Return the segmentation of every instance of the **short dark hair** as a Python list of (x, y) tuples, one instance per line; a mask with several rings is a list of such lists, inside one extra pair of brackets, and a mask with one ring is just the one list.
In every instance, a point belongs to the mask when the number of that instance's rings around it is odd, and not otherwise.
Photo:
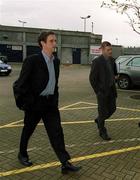
[(110, 42), (106, 41), (104, 41), (103, 43), (102, 41), (100, 48), (104, 48), (108, 46), (112, 46)]
[(38, 38), (38, 43), (41, 48), (42, 48), (41, 41), (47, 42), (46, 41), (49, 35), (54, 35), (56, 34), (52, 31), (47, 31), (49, 32), (44, 31), (42, 32), (41, 32)]

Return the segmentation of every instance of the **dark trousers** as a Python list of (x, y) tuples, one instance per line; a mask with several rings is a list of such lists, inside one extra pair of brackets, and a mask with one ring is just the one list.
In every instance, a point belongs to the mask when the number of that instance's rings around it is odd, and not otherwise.
[(70, 156), (66, 150), (65, 147), (64, 139), (63, 130), (61, 126), (60, 118), (60, 114), (58, 108), (56, 107), (47, 107), (45, 111), (25, 111), (24, 125), (23, 130), (21, 135), (20, 148), (20, 153), (24, 156), (28, 156), (27, 151), (27, 147), (29, 139), (33, 133), (37, 125), (42, 118), (46, 130), (51, 144), (57, 156), (61, 163), (63, 163), (71, 158), (70, 157)]
[(98, 110), (98, 117), (96, 118), (98, 122), (98, 126), (100, 134), (101, 133), (105, 133), (106, 131), (105, 124), (105, 120), (109, 118), (116, 110), (116, 96), (114, 96), (114, 94), (113, 90), (110, 90), (110, 92), (106, 97), (104, 94), (100, 93), (97, 94)]

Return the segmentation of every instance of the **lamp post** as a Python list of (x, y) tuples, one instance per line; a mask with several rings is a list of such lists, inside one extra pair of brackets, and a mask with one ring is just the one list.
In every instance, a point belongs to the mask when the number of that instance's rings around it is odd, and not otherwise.
[(27, 23), (27, 22), (19, 20), (18, 21), (18, 22), (22, 23), (22, 27), (24, 27), (24, 24)]
[(84, 32), (86, 32), (86, 19), (90, 18), (92, 16), (89, 15), (85, 17), (79, 17), (84, 20)]
[(26, 44), (26, 33), (24, 31), (24, 24), (27, 23), (27, 22), (19, 20), (17, 21), (21, 23), (22, 23), (22, 28), (23, 26), (22, 31), (22, 40), (23, 54), (23, 61), (25, 58), (27, 53)]
[(92, 23), (92, 32), (93, 34), (93, 29), (94, 25), (92, 21)]
[(118, 38), (116, 38), (116, 43), (118, 46)]

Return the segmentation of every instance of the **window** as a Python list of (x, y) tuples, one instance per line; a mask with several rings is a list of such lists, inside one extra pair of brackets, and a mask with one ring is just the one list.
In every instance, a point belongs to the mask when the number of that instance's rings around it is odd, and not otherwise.
[(131, 66), (140, 67), (140, 57), (136, 57), (138, 58), (134, 58), (131, 62)]
[(129, 56), (123, 56), (125, 57), (121, 56), (117, 58), (116, 61), (116, 62), (121, 64), (130, 58)]

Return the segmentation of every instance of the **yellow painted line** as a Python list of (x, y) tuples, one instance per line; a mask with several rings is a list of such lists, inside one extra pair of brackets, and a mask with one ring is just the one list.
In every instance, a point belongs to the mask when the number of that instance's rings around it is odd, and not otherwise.
[[(60, 111), (64, 111), (77, 110), (90, 109), (98, 108), (96, 107), (97, 105), (95, 107), (95, 103), (94, 106), (83, 107), (69, 108), (64, 109), (60, 109)], [(117, 107), (117, 109), (124, 110), (126, 110), (136, 112), (140, 112), (140, 110), (138, 109), (134, 109), (121, 107)]]
[(76, 122), (73, 121), (69, 122), (71, 121), (67, 122), (63, 122), (61, 123), (62, 125), (73, 124), (79, 124), (92, 123), (95, 121), (91, 120), (89, 121), (74, 121)]
[[(19, 121), (15, 121), (11, 123), (10, 123), (0, 126), (0, 129), (4, 127), (8, 127), (6, 126), (10, 127), (8, 126), (13, 125), (22, 121), (24, 120), (17, 120)], [(61, 112), (61, 110), (65, 110), (65, 108), (69, 108), (69, 107), (82, 103), (80, 102), (76, 102), (78, 103), (69, 104), (71, 105), (64, 106), (59, 109)]]
[[(2, 128), (8, 126), (13, 125), (17, 123), (24, 121), (22, 120), (17, 120), (19, 121), (15, 121), (11, 123), (10, 123), (0, 126), (0, 128)], [(61, 107), (59, 110), (65, 110), (65, 108), (66, 108), (82, 103), (80, 102), (76, 102), (78, 103), (74, 103), (66, 106)]]
[[(96, 158), (109, 156), (116, 155), (122, 153), (129, 152), (133, 151), (140, 150), (140, 146), (134, 146), (136, 147), (132, 147), (120, 149), (116, 150), (108, 151), (100, 153), (93, 154), (84, 156), (82, 156), (71, 159), (71, 162), (78, 162), (82, 161)], [(60, 162), (51, 162), (49, 163), (43, 164), (31, 166), (31, 167), (24, 168), (11, 170), (10, 171), (0, 172), (0, 177), (4, 177), (12, 175), (20, 174), (22, 173), (31, 172), (37, 170), (45, 169), (53, 167), (60, 166)]]
[(105, 121), (110, 122), (123, 121), (127, 121), (140, 120), (140, 117), (135, 117), (137, 118), (127, 118), (113, 119), (109, 119)]
[[(84, 109), (97, 108), (95, 106), (99, 105), (98, 104), (86, 102), (80, 101), (66, 106), (64, 106), (59, 109), (60, 111), (67, 110), (77, 110)], [(140, 109), (134, 109), (121, 107), (117, 107), (118, 109), (127, 110), (140, 112)], [(71, 106), (78, 105), (79, 104), (85, 104), (92, 105), (94, 106), (82, 107), (78, 107), (74, 108), (72, 107), (71, 109)], [(18, 123), (24, 120), (17, 120), (19, 121), (15, 121), (11, 123), (10, 123), (0, 126), (0, 128), (9, 125), (7, 126), (12, 125)]]
[(115, 150), (99, 153), (93, 154), (91, 155), (83, 156), (75, 158), (72, 159), (72, 162), (77, 162), (90, 159), (102, 157), (113, 155), (119, 154), (122, 153), (129, 152), (133, 151), (138, 150), (140, 149), (140, 146), (137, 146), (133, 147), (126, 148)]
[(117, 107), (117, 109), (125, 110), (137, 112), (140, 112), (140, 109), (134, 109), (121, 107)]
[(129, 90), (117, 89), (117, 91), (127, 92), (138, 93), (139, 93), (139, 90), (135, 91), (137, 90)]
[(17, 123), (24, 121), (22, 120), (17, 120), (19, 121), (15, 121), (11, 123), (10, 123), (0, 126), (0, 130), (2, 128), (11, 126), (16, 124)]
[[(94, 104), (94, 106), (83, 107), (69, 108), (71, 107), (64, 109), (60, 109), (60, 111), (64, 111), (77, 110), (90, 109), (97, 108), (97, 106), (96, 108), (97, 104)], [(136, 112), (140, 112), (140, 109), (124, 108), (125, 107), (117, 107), (117, 109), (124, 110), (126, 110)]]
[(22, 120), (24, 119), (20, 120), (7, 124), (8, 125), (14, 125), (14, 124), (24, 121)]
[(25, 168), (17, 169), (5, 172), (0, 172), (0, 177), (3, 177), (13, 175), (19, 174), (27, 172), (29, 172), (37, 170), (46, 169), (52, 167), (58, 166), (61, 164), (58, 162), (51, 162), (53, 163), (49, 163), (38, 165)]
[(76, 102), (78, 103), (74, 103), (66, 106), (61, 107), (59, 110), (63, 110), (72, 106), (80, 104), (82, 102)]
[(93, 109), (98, 107), (93, 106), (89, 106), (87, 107), (79, 107), (73, 108), (61, 109), (61, 111), (67, 111), (74, 110), (78, 110), (89, 109)]
[[(19, 124), (15, 125), (9, 125), (0, 127), (0, 129), (9, 128), (22, 127), (23, 127), (23, 124)], [(38, 123), (38, 125), (39, 125), (39, 124)]]
[[(64, 106), (59, 109), (60, 111), (65, 109), (66, 108), (76, 105), (82, 103), (80, 102), (76, 102), (78, 103), (69, 104), (71, 105)], [(24, 120), (17, 120), (19, 121), (15, 121), (11, 123), (10, 123), (0, 126), (0, 128), (2, 128), (6, 126), (12, 125), (20, 122)]]
[[(94, 123), (94, 120), (85, 120), (81, 121), (73, 121), (61, 122), (62, 125), (77, 124), (81, 124)], [(129, 121), (140, 120), (140, 117), (135, 117), (137, 118), (127, 118), (113, 119), (106, 120), (107, 122), (111, 122), (124, 121)], [(23, 127), (23, 124), (14, 124), (16, 125), (11, 125), (3, 126), (1, 127), (0, 125), (0, 128), (10, 128), (19, 127)], [(37, 124), (40, 126), (45, 125), (42, 123)]]
[[(131, 111), (140, 112), (140, 109), (136, 109), (128, 108), (120, 107), (116, 107), (119, 109), (123, 110), (127, 110)], [(91, 105), (97, 105), (99, 104), (85, 102), (81, 102), (83, 103)]]
[[(90, 123), (94, 123), (94, 120), (87, 120), (85, 121), (70, 121), (66, 122), (62, 122), (60, 123), (64, 125), (71, 124), (81, 124)], [(113, 119), (109, 119), (105, 121), (110, 122), (123, 121), (129, 121), (136, 120), (140, 120), (140, 117), (135, 117), (137, 118), (125, 118)]]
[[(64, 106), (59, 109), (60, 111), (64, 111), (77, 110), (90, 109), (97, 108), (95, 106), (97, 106), (97, 104), (93, 103), (78, 101), (80, 102), (75, 103), (65, 106)], [(11, 125), (15, 125), (15, 124), (23, 121), (24, 120), (20, 120), (18, 121), (17, 121), (10, 123), (0, 126), (0, 129), (8, 127), (18, 127), (18, 124), (17, 126), (13, 126)], [(135, 112), (140, 112), (140, 109), (135, 109), (120, 107), (116, 107), (119, 109), (123, 110), (127, 110)], [(85, 104), (92, 105), (94, 106), (85, 107), (74, 107), (76, 108), (70, 106), (78, 105), (79, 104)]]
[(85, 102), (81, 101), (82, 104), (94, 105), (98, 105), (99, 104), (93, 103)]

